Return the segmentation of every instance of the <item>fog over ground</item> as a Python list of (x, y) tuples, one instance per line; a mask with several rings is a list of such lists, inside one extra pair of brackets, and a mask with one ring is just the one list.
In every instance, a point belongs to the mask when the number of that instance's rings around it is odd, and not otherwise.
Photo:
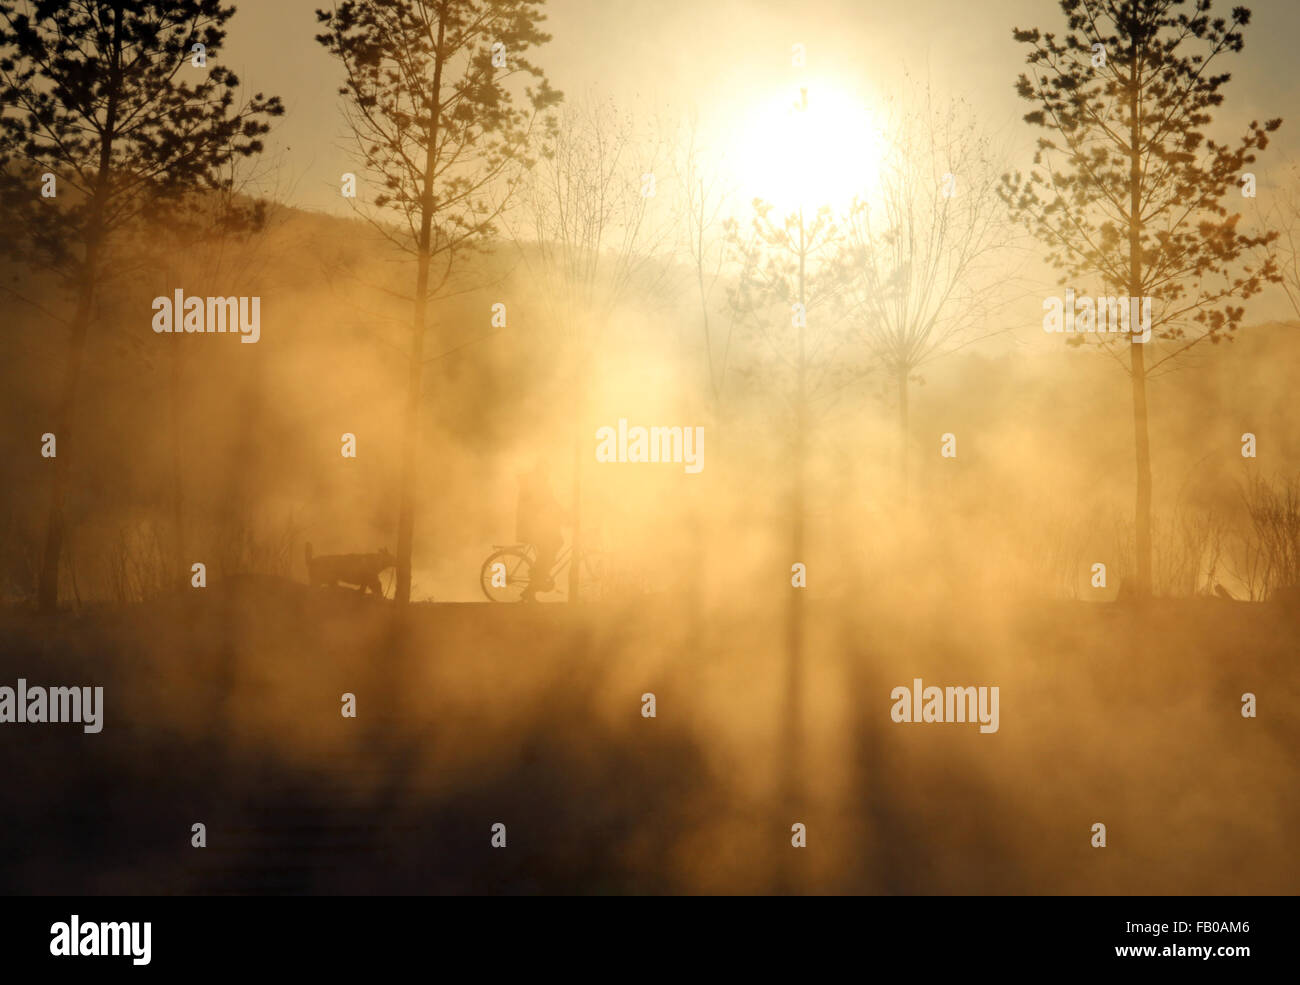
[[(524, 173), (500, 219), (463, 252), (429, 303), (414, 432), (406, 428), (415, 262), (393, 244), (407, 229), (346, 135), (337, 60), (314, 40), (316, 0), (240, 4), (217, 62), (286, 104), (260, 155), (238, 163), (238, 203), (266, 208), (258, 229), (194, 233), (163, 208), (131, 223), (93, 305), (68, 467), (57, 608), (37, 605), (55, 472), (40, 447), (54, 424), (66, 373), (68, 284), (12, 255), (0, 261), (1, 332), (0, 683), (100, 683), (107, 700), (103, 734), (25, 726), (0, 732), (0, 834), (31, 849), (0, 869), (6, 892), (439, 892), (1294, 893), (1297, 887), (1296, 644), (1300, 618), (1300, 266), (1291, 232), (1300, 230), (1300, 72), (1292, 59), (1300, 6), (1259, 1), (1208, 132), (1235, 143), (1253, 120), (1284, 119), (1253, 166), (1259, 195), (1222, 197), (1245, 231), (1277, 230), (1278, 277), (1244, 300), (1239, 328), (1180, 353), (1184, 336), (1152, 339), (1146, 385), (1152, 482), (1150, 593), (1141, 592), (1130, 342), (1074, 345), (1044, 329), (1044, 303), (1066, 294), (1043, 246), (995, 194), (1000, 175), (1031, 169), (1037, 136), (1013, 87), (1026, 59), (1013, 27), (1065, 31), (1058, 5), (1037, 0), (905, 4), (550, 0), (547, 43), (528, 53), (558, 90), (558, 150)], [(871, 318), (934, 257), (915, 254), (873, 281), (863, 256), (890, 256), (896, 239), (864, 229), (890, 214), (890, 155), (933, 120), (948, 121), (959, 206), (987, 195), (966, 226), (942, 224), (949, 252), (979, 246), (908, 364)], [(488, 602), (489, 554), (516, 541), (520, 482), (540, 461), (589, 558), (573, 601), (566, 570), (536, 603)], [(399, 551), (403, 450), (414, 448), (410, 603), (383, 567), (380, 594), (310, 583), (309, 557)], [(753, 148), (785, 144), (779, 106), (802, 91), (810, 102), (830, 91), (863, 114), (805, 155), (824, 180), (793, 182)], [(260, 336), (154, 331), (155, 298), (260, 297)], [(998, 688), (999, 722), (900, 721), (894, 690), (929, 687)], [(644, 427), (699, 433), (698, 462), (603, 461), (600, 430)], [(609, 193), (607, 235), (588, 241), (561, 217)], [(899, 188), (941, 189), (948, 166), (899, 169)], [(184, 856), (189, 824), (203, 818), (216, 849)], [(914, 220), (919, 233), (949, 197), (924, 194)], [(492, 854), (487, 826), (505, 818), (511, 854)], [(1115, 294), (1099, 276), (1067, 278), (1080, 293)], [(18, 237), (17, 208), (0, 206), (0, 233)], [(793, 824), (807, 825), (809, 852), (790, 854)], [(876, 176), (839, 197), (843, 174)], [(1101, 821), (1112, 839), (1104, 853), (1089, 841)], [(622, 153), (585, 157), (603, 136)], [(223, 200), (205, 190), (189, 219)]]

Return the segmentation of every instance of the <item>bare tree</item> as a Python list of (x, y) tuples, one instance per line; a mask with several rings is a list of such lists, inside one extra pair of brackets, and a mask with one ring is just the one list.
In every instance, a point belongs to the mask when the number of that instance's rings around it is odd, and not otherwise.
[(1267, 195), (1268, 207), (1261, 207), (1259, 196), (1254, 199), (1254, 214), (1258, 225), (1263, 229), (1277, 232), (1276, 241), (1258, 246), (1256, 252), (1261, 262), (1266, 262), (1272, 256), (1278, 267), (1281, 286), (1293, 311), (1300, 318), (1300, 164), (1292, 163), (1288, 169), (1284, 183), (1270, 188)]
[(1244, 538), (1245, 577), (1252, 599), (1274, 598), (1280, 590), (1300, 587), (1300, 475), (1277, 476), (1272, 482), (1255, 475), (1244, 484), (1240, 493), (1249, 521), (1249, 527)]
[(988, 136), (963, 100), (936, 103), (928, 84), (895, 101), (887, 131), (890, 136), (875, 188), (852, 203), (845, 233), (852, 254), (852, 301), (868, 349), (897, 388), (900, 468), (903, 497), (907, 497), (909, 448), (909, 385), (924, 365), (1009, 327), (988, 324), (1008, 279), (991, 269), (1012, 231), (998, 192), (999, 168)]
[(587, 379), (605, 327), (620, 304), (650, 296), (666, 275), (665, 255), (671, 243), (671, 223), (666, 221), (664, 210), (655, 208), (658, 182), (668, 176), (666, 143), (657, 128), (648, 132), (606, 98), (589, 97), (563, 108), (551, 148), (533, 170), (523, 201), (523, 216), (515, 233), (525, 266), (566, 338), (571, 420), (574, 430), (571, 512), (572, 535), (568, 590), (570, 603), (578, 601), (582, 522), (583, 467), (591, 451), (586, 423)]
[(715, 296), (728, 262), (728, 243), (724, 231), (730, 191), (719, 171), (711, 169), (706, 159), (707, 151), (700, 140), (698, 115), (692, 113), (687, 125), (683, 144), (675, 165), (679, 210), (677, 225), (682, 251), (687, 258), (692, 282), (692, 291), (698, 303), (709, 395), (716, 418), (720, 409), (731, 350), (734, 309), (728, 308), (729, 319), (721, 332), (715, 318), (718, 306)]

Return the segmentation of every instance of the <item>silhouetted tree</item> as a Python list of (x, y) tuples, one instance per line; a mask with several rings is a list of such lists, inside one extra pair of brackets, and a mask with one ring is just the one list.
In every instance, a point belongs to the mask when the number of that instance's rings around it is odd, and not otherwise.
[[(525, 53), (551, 39), (541, 31), (543, 0), (348, 0), (316, 13), (325, 30), (317, 38), (343, 65), (347, 79), (338, 92), (348, 99), (346, 117), (365, 165), (383, 189), (372, 202), (398, 224), (374, 221), (375, 227), (393, 244), (416, 260), (415, 279), (405, 407), (402, 424), (395, 599), (402, 604), (410, 599), (419, 421), (428, 307), (456, 270), (458, 258), (484, 245), (526, 166), (537, 124), (561, 97)], [(532, 85), (512, 85), (519, 80), (531, 80)]]
[[(1273, 258), (1255, 259), (1254, 252), (1275, 234), (1249, 235), (1237, 230), (1241, 215), (1225, 204), (1248, 165), (1282, 121), (1252, 122), (1237, 146), (1218, 143), (1204, 134), (1213, 110), (1221, 105), (1229, 73), (1216, 71), (1222, 56), (1241, 52), (1250, 10), (1235, 6), (1229, 18), (1212, 17), (1208, 0), (1060, 0), (1068, 31), (1063, 37), (1033, 29), (1012, 31), (1016, 40), (1029, 46), (1030, 73), (1019, 76), (1017, 94), (1039, 107), (1025, 115), (1026, 122), (1044, 129), (1030, 173), (1004, 176), (1003, 194), (1011, 210), (1048, 248), (1048, 260), (1063, 272), (1061, 283), (1085, 276), (1132, 298), (1152, 297), (1151, 341), (1143, 345), (1136, 335), (1075, 335), (1069, 341), (1078, 344), (1091, 338), (1122, 364), (1131, 378), (1136, 460), (1136, 594), (1150, 593), (1152, 480), (1147, 407), (1147, 378), (1159, 367), (1202, 342), (1228, 340), (1240, 325), (1245, 309), (1231, 301), (1248, 298), (1278, 277)], [(1127, 346), (1127, 361), (1115, 350)]]
[[(236, 9), (212, 0), (85, 0), (78, 2), (0, 2), (0, 193), (18, 236), (8, 244), (27, 262), (54, 270), (73, 299), (65, 372), (52, 427), (57, 439), (47, 532), (38, 588), (39, 607), (48, 611), (56, 606), (65, 527), (64, 506), (70, 463), (76, 456), (75, 412), (88, 333), (96, 315), (96, 291), (112, 274), (112, 249), (116, 236), (146, 210), (184, 210), (186, 196), (220, 187), (231, 160), (260, 152), (268, 118), (283, 112), (278, 98), (259, 95), (240, 101), (237, 76), (213, 60), (224, 40), (224, 26)], [(42, 197), (44, 175), (53, 175), (55, 197)]]

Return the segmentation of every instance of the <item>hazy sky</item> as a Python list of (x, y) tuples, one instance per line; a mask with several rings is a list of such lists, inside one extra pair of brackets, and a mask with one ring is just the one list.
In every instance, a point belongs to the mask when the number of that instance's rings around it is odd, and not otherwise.
[[(965, 94), (994, 129), (1027, 154), (1035, 134), (1019, 120), (1026, 108), (1011, 89), (1023, 64), (1024, 50), (1010, 38), (1013, 25), (1062, 31), (1063, 17), (1055, 0), (912, 0), (900, 5), (864, 0), (639, 0), (551, 0), (547, 8), (553, 41), (534, 55), (557, 87), (574, 96), (597, 89), (647, 111), (655, 107), (680, 114), (697, 107), (707, 135), (726, 144), (758, 105), (809, 77), (827, 80), (870, 107), (904, 68), (930, 78), (940, 91)], [(348, 157), (336, 91), (339, 74), (335, 62), (315, 40), (317, 0), (243, 0), (232, 22), (225, 57), (249, 87), (280, 95), (288, 108), (269, 145), (283, 152), (282, 181), (296, 205), (345, 213), (338, 191), (338, 175), (356, 166)], [(1287, 121), (1259, 171), (1267, 171), (1300, 148), (1300, 117), (1288, 119), (1299, 102), (1300, 71), (1291, 48), (1300, 31), (1300, 4), (1294, 0), (1263, 0), (1250, 5), (1254, 13), (1243, 54), (1227, 60), (1235, 79), (1227, 88), (1226, 114), (1235, 122), (1280, 115)], [(791, 67), (790, 50), (795, 41), (807, 46), (808, 68), (802, 73)], [(1232, 4), (1220, 1), (1215, 11), (1227, 14)]]

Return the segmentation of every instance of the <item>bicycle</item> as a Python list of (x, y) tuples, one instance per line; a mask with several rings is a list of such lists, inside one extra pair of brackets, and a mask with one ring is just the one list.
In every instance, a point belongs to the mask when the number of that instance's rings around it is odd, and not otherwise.
[[(530, 544), (510, 544), (506, 545), (493, 545), (494, 550), (483, 562), (480, 572), (480, 586), (490, 602), (519, 602), (531, 579), (536, 555), (536, 548)], [(583, 550), (581, 556), (580, 594), (587, 599), (598, 597), (605, 572), (605, 564), (599, 552)], [(571, 548), (565, 545), (557, 554), (556, 559), (549, 572), (549, 576), (557, 587), (568, 582), (560, 576), (570, 566)]]

